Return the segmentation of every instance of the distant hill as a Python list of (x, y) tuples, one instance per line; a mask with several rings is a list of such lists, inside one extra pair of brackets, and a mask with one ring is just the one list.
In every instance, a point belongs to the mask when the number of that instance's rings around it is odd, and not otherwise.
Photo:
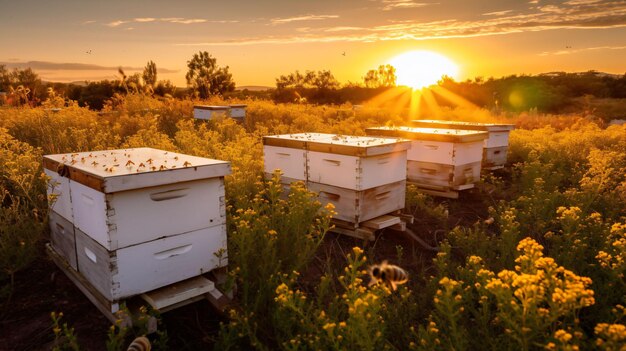
[(237, 85), (236, 90), (244, 90), (246, 89), (250, 91), (265, 91), (273, 88), (274, 87), (264, 86), (248, 85), (250, 86), (238, 86)]

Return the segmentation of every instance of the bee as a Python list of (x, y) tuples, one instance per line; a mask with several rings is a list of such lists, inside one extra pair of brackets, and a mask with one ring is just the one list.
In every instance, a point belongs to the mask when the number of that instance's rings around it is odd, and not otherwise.
[(153, 160), (151, 158), (145, 161), (147, 162), (145, 163), (152, 164)]
[(126, 167), (130, 167), (131, 166), (136, 164), (131, 160), (128, 160), (126, 164)]
[(85, 159), (83, 156), (81, 159), (81, 163), (85, 163)]
[(177, 155), (176, 157), (175, 155), (174, 160), (178, 161), (179, 157)]
[(98, 162), (94, 161), (91, 163), (94, 167), (98, 165)]
[(140, 163), (138, 167), (139, 168), (145, 167), (144, 168), (146, 167), (144, 163)]
[(183, 165), (183, 167), (188, 167), (192, 165), (190, 162), (186, 161), (185, 161)]
[(70, 170), (69, 169), (65, 164), (60, 163), (57, 167), (57, 172), (60, 176), (65, 177), (69, 177)]
[(383, 261), (380, 265), (373, 265), (369, 268), (368, 272), (371, 278), (368, 286), (371, 286), (380, 282), (387, 284), (394, 292), (397, 288), (397, 285), (403, 284), (408, 281), (408, 273), (403, 269), (395, 265), (388, 264), (387, 261)]
[(161, 165), (159, 168), (159, 171), (163, 170), (167, 170), (167, 167), (165, 165)]
[(156, 171), (158, 169), (154, 166), (152, 166), (149, 168), (153, 171)]
[(127, 351), (150, 351), (151, 349), (151, 344), (148, 338), (144, 336), (141, 336), (134, 339), (127, 349)]

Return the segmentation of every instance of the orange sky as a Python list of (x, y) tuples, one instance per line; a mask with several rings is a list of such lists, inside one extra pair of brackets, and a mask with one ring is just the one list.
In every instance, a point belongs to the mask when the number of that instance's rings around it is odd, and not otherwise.
[(206, 50), (218, 59), (218, 65), (228, 65), (237, 85), (274, 85), (275, 77), (295, 71), (328, 69), (343, 83), (361, 81), (367, 71), (387, 62), (397, 55), (410, 50), (431, 50), (447, 56), (459, 66), (459, 79), (517, 74), (532, 74), (553, 71), (581, 71), (594, 70), (619, 74), (626, 72), (626, 1), (579, 0), (421, 1), (403, 0), (283, 1), (108, 1), (98, 2), (71, 0), (45, 1), (0, 1), (0, 63), (12, 67), (30, 66), (46, 80), (59, 81), (116, 79), (118, 66), (124, 66), (127, 74), (140, 71), (150, 59), (157, 63), (159, 79), (169, 79), (178, 86), (185, 86), (186, 61), (196, 52)]

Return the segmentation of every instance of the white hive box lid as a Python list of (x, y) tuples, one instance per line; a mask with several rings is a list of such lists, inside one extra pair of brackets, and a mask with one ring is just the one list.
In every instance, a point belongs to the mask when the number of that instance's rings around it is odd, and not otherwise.
[(442, 120), (412, 120), (411, 122), (412, 126), (418, 127), (429, 128), (447, 128), (454, 129), (477, 130), (494, 132), (497, 131), (510, 131), (514, 129), (514, 124), (485, 123), (477, 122), (450, 121)]
[(400, 140), (396, 138), (363, 136), (350, 136), (320, 133), (300, 133), (296, 134), (289, 134), (264, 137), (264, 145), (278, 146), (303, 149), (310, 151), (314, 151), (321, 152), (354, 156), (371, 156), (403, 151), (410, 148), (410, 143), (406, 140)]
[(220, 177), (231, 174), (230, 162), (193, 156), (150, 148), (131, 148), (126, 149), (47, 155), (43, 156), (43, 164), (44, 168), (64, 174), (72, 180), (104, 193), (109, 193), (208, 178)]
[(427, 128), (400, 126), (398, 127), (376, 127), (366, 128), (366, 133), (369, 135), (379, 135), (384, 136), (399, 137), (412, 140), (451, 142), (463, 143), (466, 142), (481, 141), (488, 138), (488, 132), (484, 131), (479, 131), (460, 129)]
[(226, 110), (230, 109), (230, 106), (226, 106), (208, 105), (196, 105), (195, 104), (194, 109), (209, 110)]

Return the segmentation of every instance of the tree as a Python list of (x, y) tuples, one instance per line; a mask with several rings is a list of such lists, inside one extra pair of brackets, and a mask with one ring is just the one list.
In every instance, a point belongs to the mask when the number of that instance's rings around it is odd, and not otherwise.
[(235, 83), (233, 80), (228, 66), (220, 67), (217, 64), (217, 60), (204, 50), (193, 55), (191, 60), (187, 62), (188, 70), (186, 77), (187, 83), (200, 98), (206, 98), (211, 95), (222, 94), (226, 92), (234, 91), (235, 87)]
[(145, 85), (153, 86), (156, 84), (157, 80), (157, 70), (156, 65), (153, 61), (149, 61), (145, 67), (143, 73), (142, 77)]
[(365, 86), (369, 88), (390, 87), (395, 86), (397, 77), (395, 73), (396, 69), (392, 65), (386, 64), (388, 65), (380, 65), (377, 69), (369, 70), (366, 74), (364, 78), (364, 82)]

